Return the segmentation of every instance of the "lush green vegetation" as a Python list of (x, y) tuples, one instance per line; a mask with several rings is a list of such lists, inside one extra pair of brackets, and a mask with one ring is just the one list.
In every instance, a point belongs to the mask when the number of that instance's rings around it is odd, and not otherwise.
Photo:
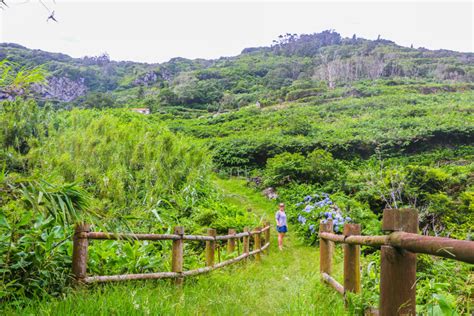
[(66, 55), (27, 49), (17, 44), (0, 44), (0, 60), (7, 59), (22, 66), (33, 67), (44, 64), (50, 73), (48, 78), (49, 88), (36, 89), (38, 95), (62, 108), (71, 106), (70, 100), (77, 106), (99, 108), (117, 106), (147, 106), (158, 112), (169, 112), (171, 108), (178, 106), (212, 111), (233, 109), (259, 102), (262, 106), (310, 98), (330, 97), (335, 98), (345, 94), (376, 93), (376, 91), (363, 91), (338, 89), (361, 80), (387, 78), (423, 79), (435, 83), (446, 81), (455, 82), (472, 82), (474, 78), (474, 55), (470, 53), (460, 53), (446, 50), (432, 51), (422, 48), (415, 49), (403, 47), (385, 39), (370, 40), (359, 38), (355, 35), (351, 38), (342, 38), (336, 31), (325, 31), (320, 33), (299, 35), (287, 34), (278, 38), (271, 47), (245, 48), (240, 55), (233, 57), (224, 57), (214, 60), (175, 58), (161, 64), (147, 64), (131, 62), (115, 62), (110, 60), (107, 54), (95, 57), (73, 58)]
[[(227, 204), (211, 182), (209, 153), (194, 144), (189, 138), (172, 134), (160, 124), (144, 119), (140, 115), (122, 111), (111, 112), (79, 111), (54, 113), (37, 107), (33, 101), (7, 101), (2, 104), (0, 111), (5, 127), (1, 136), (3, 164), (2, 163), (0, 228), (2, 239), (2, 299), (8, 300), (47, 294), (60, 294), (69, 283), (72, 224), (80, 220), (87, 220), (104, 230), (117, 231), (165, 232), (175, 225), (182, 224), (190, 232), (202, 232), (202, 228), (212, 226), (223, 232), (232, 227), (239, 229), (257, 224), (259, 218), (245, 210)], [(167, 268), (169, 258), (161, 256), (170, 246), (166, 244), (126, 243), (107, 242), (93, 245), (89, 263), (91, 271), (96, 273), (141, 272)], [(185, 264), (192, 266), (200, 263), (199, 257), (189, 256), (191, 260)], [(186, 249), (191, 253), (200, 251), (202, 247)], [(117, 258), (116, 252), (124, 253)]]
[[(0, 132), (0, 301), (8, 313), (61, 312), (93, 313), (136, 312), (186, 313), (189, 309), (212, 314), (262, 314), (343, 312), (340, 300), (317, 282), (317, 223), (331, 212), (338, 215), (338, 222), (361, 222), (364, 234), (380, 234), (380, 212), (387, 207), (416, 207), (420, 214), (420, 233), (471, 240), (474, 223), (474, 129), (473, 54), (405, 48), (385, 40), (343, 39), (335, 31), (317, 34), (283, 36), (270, 47), (245, 49), (240, 56), (209, 61), (177, 58), (159, 65), (109, 61), (107, 56), (73, 59), (64, 55), (29, 50), (14, 44), (0, 44), (0, 73)], [(261, 265), (238, 266), (188, 282), (181, 294), (162, 281), (112, 287), (95, 286), (89, 291), (73, 291), (70, 286), (71, 242), (73, 224), (78, 221), (92, 222), (94, 230), (154, 232), (169, 232), (174, 225), (183, 225), (189, 233), (202, 233), (206, 227), (216, 227), (219, 233), (259, 224), (264, 217), (271, 218), (276, 204), (258, 192), (271, 186), (286, 204), (291, 226), (291, 242), (282, 256), (275, 252)], [(472, 314), (469, 299), (473, 289), (472, 267), (457, 262), (420, 255), (418, 267), (418, 311), (432, 315), (445, 313)], [(92, 242), (88, 267), (92, 274), (134, 273), (169, 270), (170, 243), (116, 242)], [(364, 294), (352, 297), (348, 312), (361, 315), (365, 307), (378, 304), (378, 253), (363, 248)], [(202, 244), (188, 244), (185, 249), (185, 269), (203, 265)], [(154, 113), (149, 116), (133, 113), (126, 107), (149, 106)], [(41, 88), (46, 79), (59, 95)], [(134, 293), (129, 301), (122, 300), (123, 291)], [(246, 298), (251, 286), (256, 287), (255, 296)], [(281, 281), (282, 270), (289, 279)], [(228, 179), (237, 174), (242, 180)]]

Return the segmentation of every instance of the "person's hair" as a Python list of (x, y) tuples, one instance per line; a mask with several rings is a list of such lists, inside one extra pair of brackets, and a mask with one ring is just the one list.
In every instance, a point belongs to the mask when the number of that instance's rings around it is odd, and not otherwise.
[(279, 203), (279, 207), (282, 207), (283, 206), (284, 208), (285, 204), (283, 203)]

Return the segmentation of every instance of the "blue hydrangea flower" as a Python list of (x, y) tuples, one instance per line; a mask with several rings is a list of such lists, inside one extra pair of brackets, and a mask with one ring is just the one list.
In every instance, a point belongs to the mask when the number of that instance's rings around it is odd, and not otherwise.
[(312, 197), (308, 195), (308, 197), (307, 195), (304, 199), (304, 202), (310, 202), (312, 199)]
[(316, 228), (315, 225), (311, 224), (309, 227), (311, 234), (314, 234), (316, 232)]
[(303, 211), (307, 213), (311, 212), (314, 208), (314, 206), (308, 205), (307, 205)]
[(306, 218), (301, 215), (298, 216), (298, 220), (301, 224), (305, 224), (307, 220)]

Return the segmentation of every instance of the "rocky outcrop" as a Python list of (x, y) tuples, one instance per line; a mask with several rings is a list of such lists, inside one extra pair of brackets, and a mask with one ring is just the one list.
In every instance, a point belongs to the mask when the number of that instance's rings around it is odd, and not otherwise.
[(277, 199), (278, 197), (278, 195), (273, 187), (269, 187), (262, 191), (262, 194), (268, 198), (269, 199)]
[(41, 97), (48, 100), (52, 100), (65, 102), (69, 102), (74, 100), (77, 98), (86, 94), (88, 90), (85, 84), (85, 78), (80, 78), (76, 81), (65, 77), (51, 77), (47, 79), (47, 84), (41, 85), (34, 85), (32, 88), (33, 91)]
[(134, 85), (142, 85), (147, 86), (156, 83), (158, 80), (158, 75), (154, 72), (147, 72), (136, 79), (133, 81)]

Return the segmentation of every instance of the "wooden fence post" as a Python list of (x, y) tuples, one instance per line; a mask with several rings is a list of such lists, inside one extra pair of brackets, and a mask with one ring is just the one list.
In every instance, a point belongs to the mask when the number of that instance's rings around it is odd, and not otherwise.
[(79, 284), (83, 283), (87, 275), (87, 268), (88, 246), (88, 239), (86, 234), (90, 231), (90, 225), (85, 223), (78, 223), (75, 227), (75, 231), (73, 239), (73, 245), (72, 268), (72, 272), (74, 276), (77, 283)]
[[(343, 244), (344, 254), (344, 291), (348, 292), (361, 293), (360, 261), (360, 245), (355, 245)], [(361, 231), (361, 224), (344, 224), (344, 236), (356, 235), (360, 235)]]
[[(208, 266), (212, 266), (214, 265), (215, 255), (215, 248), (216, 242), (215, 240), (213, 241), (206, 241), (206, 265)], [(214, 229), (208, 229), (208, 236), (215, 237), (216, 235), (216, 230)]]
[[(234, 252), (235, 250), (235, 239), (229, 239), (227, 243), (227, 253), (229, 254)], [(229, 229), (228, 231), (228, 235), (234, 235), (236, 234), (236, 230), (234, 229)]]
[[(408, 251), (390, 246), (381, 246), (381, 264), (379, 312), (381, 316), (392, 315), (416, 315), (416, 254)], [(383, 213), (383, 230), (388, 232), (401, 231), (411, 233), (417, 233), (418, 225), (418, 215), (416, 210), (412, 209), (386, 209)]]
[[(265, 222), (265, 227), (269, 227), (268, 228), (265, 232), (265, 244), (270, 242), (270, 222), (268, 221)], [(267, 247), (266, 252), (267, 256), (269, 253), (269, 251), (270, 247)]]
[[(247, 255), (249, 254), (249, 236), (244, 236), (243, 239), (243, 253)], [(247, 227), (245, 227), (243, 231), (245, 232), (249, 232), (249, 228)]]
[[(180, 240), (173, 240), (172, 247), (172, 272), (182, 273), (183, 271), (183, 247), (184, 243), (183, 239), (178, 239)], [(181, 226), (176, 226), (178, 227), (174, 227), (174, 234), (179, 235), (182, 237), (184, 234), (184, 228)], [(183, 281), (183, 277), (179, 277), (175, 279), (175, 284), (178, 285), (182, 285)]]
[[(332, 270), (332, 259), (334, 246), (334, 242), (320, 238), (320, 273), (326, 273), (331, 276)], [(333, 233), (333, 224), (332, 220), (328, 220), (326, 223), (320, 222), (319, 233), (326, 232)]]
[[(256, 234), (252, 235), (254, 236), (254, 250), (261, 249), (261, 229), (260, 227), (256, 227), (255, 230)], [(256, 262), (260, 262), (261, 260), (261, 252), (259, 252), (255, 254), (255, 258)]]

